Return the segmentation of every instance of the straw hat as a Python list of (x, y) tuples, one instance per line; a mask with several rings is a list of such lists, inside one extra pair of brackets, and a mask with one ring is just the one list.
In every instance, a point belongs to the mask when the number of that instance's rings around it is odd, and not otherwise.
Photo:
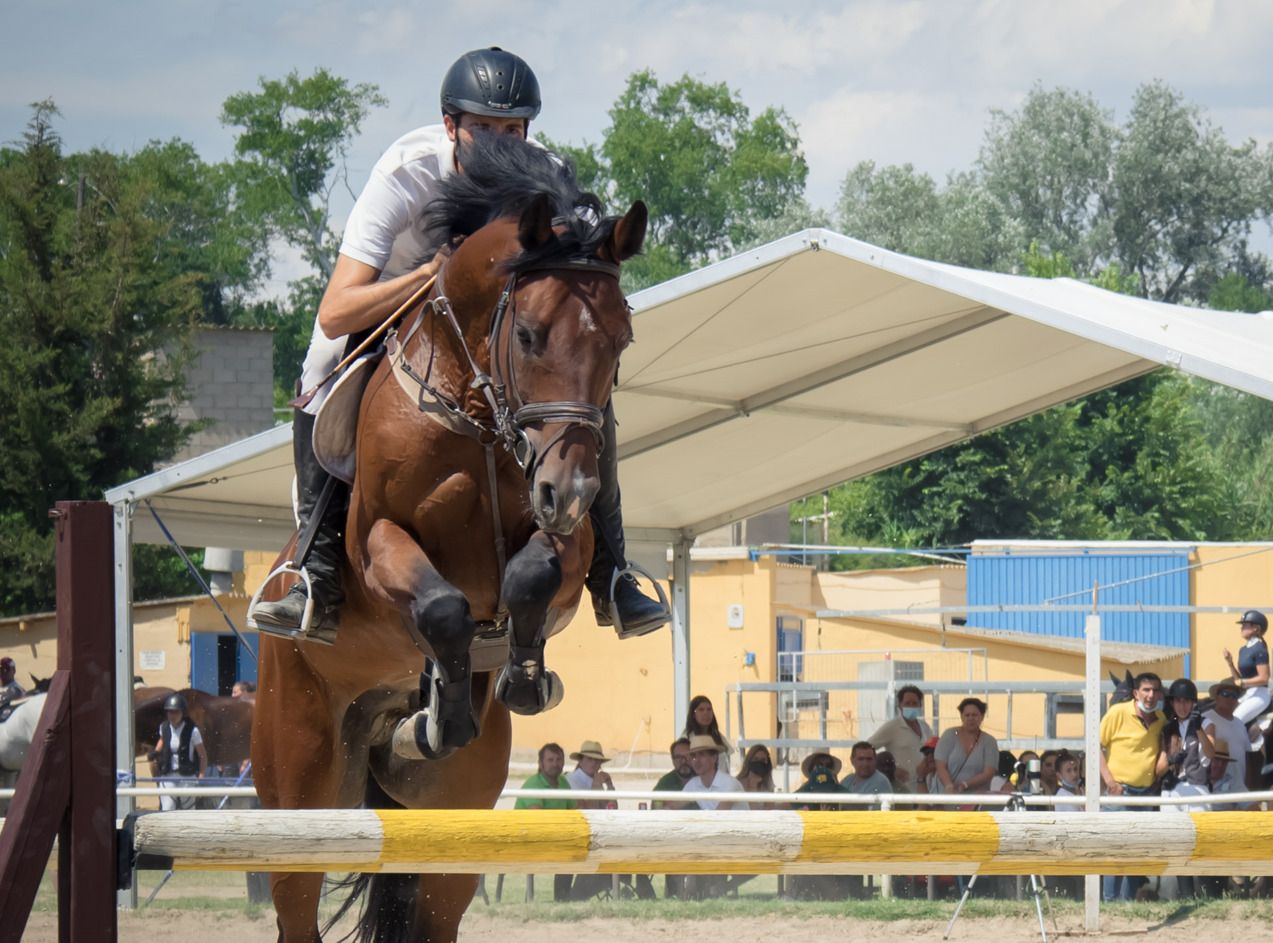
[(689, 750), (690, 753), (709, 751), (715, 753), (722, 753), (726, 748), (716, 742), (710, 735), (693, 735), (690, 737)]
[(1217, 738), (1214, 742), (1213, 759), (1232, 761), (1232, 757), (1229, 752), (1229, 747), (1227, 741), (1221, 738)]
[(604, 762), (608, 762), (611, 758), (606, 756), (599, 742), (591, 740), (585, 740), (578, 751), (570, 754), (569, 758), (576, 761), (583, 758), (595, 759)]
[(831, 771), (834, 776), (838, 777), (842, 768), (842, 761), (825, 751), (819, 751), (809, 755), (802, 761), (801, 768), (802, 773), (807, 779), (811, 774), (812, 769), (816, 766), (826, 766), (826, 762), (816, 763), (812, 762), (819, 759), (830, 759), (831, 763), (830, 765)]

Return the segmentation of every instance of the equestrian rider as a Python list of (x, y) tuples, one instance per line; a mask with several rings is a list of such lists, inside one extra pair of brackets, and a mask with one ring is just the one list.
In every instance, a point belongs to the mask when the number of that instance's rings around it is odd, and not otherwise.
[[(527, 137), (529, 122), (541, 111), (540, 89), (534, 73), (520, 57), (496, 47), (467, 52), (450, 67), (440, 88), (443, 123), (413, 130), (396, 141), (377, 162), (348, 219), (338, 260), (320, 306), (300, 382), (307, 392), (338, 365), (350, 336), (377, 327), (437, 273), (443, 261), (417, 224), (426, 205), (433, 199), (438, 183), (453, 173), (462, 173), (456, 150), (472, 143), (474, 131)], [(626, 566), (612, 408), (606, 408), (605, 446), (599, 458), (600, 488), (590, 512), (596, 537), (594, 555), (586, 581), (599, 625), (611, 625), (610, 588), (615, 571)], [(341, 567), (349, 491), (342, 483), (324, 513), (304, 566), (311, 583), (315, 603), (307, 640), (334, 643), (342, 600)], [(305, 530), (328, 475), (313, 456), (312, 443), (315, 417), (326, 395), (325, 389), (294, 414), (293, 437), (301, 530)], [(624, 574), (615, 585), (614, 600), (621, 639), (646, 634), (670, 619), (666, 606), (643, 595), (632, 576)], [(252, 617), (262, 632), (293, 637), (299, 632), (307, 599), (303, 581), (278, 602), (257, 604)]]
[(0, 706), (24, 696), (25, 690), (15, 681), (16, 667), (14, 659), (8, 656), (3, 656), (0, 660)]

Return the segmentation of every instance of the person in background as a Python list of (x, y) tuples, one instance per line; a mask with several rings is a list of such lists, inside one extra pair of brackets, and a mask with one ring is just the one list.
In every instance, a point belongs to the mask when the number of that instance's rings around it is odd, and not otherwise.
[[(1080, 797), (1084, 795), (1083, 789), (1082, 762), (1078, 755), (1063, 751), (1054, 756), (1054, 769), (1056, 776), (1057, 788), (1054, 794), (1059, 797)], [(1084, 810), (1081, 804), (1059, 804), (1054, 808), (1059, 812), (1076, 812)]]
[[(565, 755), (563, 747), (554, 742), (543, 744), (538, 752), (537, 772), (522, 784), (522, 789), (549, 789), (562, 790), (568, 797), (572, 789), (564, 774)], [(575, 800), (564, 797), (559, 799), (517, 798), (513, 809), (572, 809), (576, 807)], [(555, 874), (553, 884), (553, 901), (566, 901), (571, 899), (573, 874)]]
[(745, 792), (775, 792), (773, 779), (773, 760), (768, 748), (762, 744), (754, 744), (745, 754), (736, 778), (743, 787)]
[(941, 736), (935, 751), (936, 770), (941, 792), (951, 794), (978, 792), (987, 788), (997, 769), (999, 749), (994, 737), (983, 731), (982, 726), (987, 710), (987, 704), (974, 696), (962, 700), (958, 706), (961, 722), (960, 726), (948, 730)]
[(696, 734), (689, 738), (690, 763), (695, 776), (685, 783), (682, 792), (688, 796), (692, 793), (699, 808), (705, 810), (724, 809), (749, 809), (749, 804), (744, 801), (730, 801), (719, 797), (699, 795), (707, 794), (743, 793), (743, 787), (733, 776), (720, 770), (718, 760), (722, 747), (708, 735)]
[(689, 707), (685, 727), (681, 735), (689, 739), (695, 736), (710, 736), (719, 748), (718, 761), (721, 772), (729, 774), (728, 756), (730, 749), (720, 731), (712, 703), (706, 696), (699, 695), (692, 698)]
[[(166, 720), (160, 724), (157, 745), (149, 756), (152, 762), (152, 769), (161, 780), (160, 789), (170, 788), (184, 780), (203, 778), (208, 768), (208, 757), (201, 733), (196, 725), (187, 716), (187, 703), (182, 695), (175, 693), (168, 696), (164, 704)], [(160, 795), (161, 810), (166, 811), (195, 809), (196, 797), (177, 797)]]
[[(601, 768), (603, 764), (610, 761), (598, 741), (584, 740), (578, 751), (570, 753), (570, 759), (575, 761), (577, 765), (566, 777), (570, 788), (580, 791), (607, 790), (612, 791), (614, 787), (610, 774)], [(569, 891), (569, 899), (577, 901), (588, 900), (612, 886), (611, 875), (593, 874), (575, 874)], [(578, 799), (575, 806), (580, 809), (615, 809), (618, 803), (603, 799), (590, 800)], [(554, 894), (558, 893), (558, 884), (554, 882)]]
[(1059, 787), (1058, 776), (1056, 766), (1060, 751), (1050, 749), (1043, 752), (1040, 758), (1040, 783), (1043, 795), (1055, 795)]
[(239, 680), (234, 683), (231, 692), (231, 697), (250, 702), (255, 700), (256, 687), (255, 683), (245, 680)]
[(0, 707), (23, 696), (26, 692), (16, 681), (16, 663), (12, 657), (5, 656), (0, 659)]
[(896, 699), (897, 715), (883, 724), (866, 739), (875, 747), (877, 752), (887, 751), (897, 760), (897, 781), (906, 784), (911, 783), (915, 767), (919, 765), (921, 758), (920, 749), (924, 742), (932, 736), (932, 730), (923, 718), (924, 695), (916, 685), (906, 685), (897, 690)]
[[(1205, 732), (1202, 718), (1198, 711), (1198, 697), (1196, 685), (1188, 679), (1178, 679), (1172, 683), (1167, 693), (1167, 720), (1162, 732), (1166, 768), (1162, 782), (1163, 796), (1186, 797), (1205, 796), (1210, 793), (1208, 766), (1212, 753), (1211, 736)], [(1163, 812), (1207, 811), (1207, 803), (1196, 804), (1163, 805)]]
[(941, 784), (937, 777), (937, 771), (935, 757), (935, 750), (940, 741), (938, 737), (934, 736), (929, 738), (920, 748), (921, 760), (915, 771), (915, 794), (941, 793)]
[(851, 747), (850, 762), (854, 772), (840, 781), (841, 790), (847, 793), (866, 795), (885, 795), (891, 791), (891, 783), (877, 768), (877, 756), (875, 747), (867, 741), (860, 741)]
[[(1232, 675), (1232, 680), (1241, 695), (1233, 715), (1244, 725), (1249, 725), (1270, 707), (1270, 667), (1268, 647), (1264, 637), (1268, 627), (1267, 617), (1260, 611), (1248, 610), (1238, 622), (1243, 642), (1236, 665), (1229, 649), (1223, 649), (1223, 655)], [(1250, 737), (1249, 751), (1262, 750), (1269, 723), (1268, 719)], [(1230, 743), (1231, 749), (1243, 752), (1241, 744)]]
[[(1209, 692), (1214, 702), (1213, 707), (1202, 716), (1203, 729), (1217, 749), (1222, 739), (1227, 746), (1229, 755), (1221, 765), (1224, 769), (1219, 773), (1212, 768), (1209, 778), (1212, 794), (1241, 792), (1246, 790), (1246, 746), (1249, 742), (1246, 725), (1237, 718), (1236, 713), (1240, 691), (1235, 681), (1227, 680), (1212, 685)], [(1212, 766), (1217, 765), (1215, 755), (1203, 761)], [(1236, 811), (1247, 806), (1228, 805), (1225, 810)], [(1212, 804), (1212, 811), (1219, 811), (1218, 807)]]
[[(685, 784), (695, 775), (690, 763), (689, 739), (681, 736), (670, 745), (670, 753), (673, 769), (660, 778), (654, 787), (655, 791), (681, 792)], [(685, 875), (675, 874), (665, 874), (665, 898), (680, 898), (685, 896)], [(686, 809), (695, 807), (695, 803), (669, 800), (656, 800), (651, 807), (655, 809)]]

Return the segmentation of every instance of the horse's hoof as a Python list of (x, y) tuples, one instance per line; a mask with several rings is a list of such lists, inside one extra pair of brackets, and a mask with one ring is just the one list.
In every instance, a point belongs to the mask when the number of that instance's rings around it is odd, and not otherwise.
[(564, 684), (556, 673), (550, 670), (542, 670), (528, 674), (522, 666), (506, 666), (502, 670), (497, 683), (496, 696), (512, 713), (529, 716), (538, 714), (559, 706), (564, 696)]

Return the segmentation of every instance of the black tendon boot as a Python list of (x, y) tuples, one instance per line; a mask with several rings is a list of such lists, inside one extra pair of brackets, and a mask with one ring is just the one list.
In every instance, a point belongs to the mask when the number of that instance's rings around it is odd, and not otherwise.
[[(349, 489), (342, 481), (334, 480), (335, 488), (321, 518), (303, 569), (309, 577), (314, 597), (314, 607), (308, 632), (300, 638), (329, 645), (334, 644), (339, 623), (339, 607), (344, 598), (341, 582), (341, 570), (344, 554), (344, 530), (348, 507)], [(303, 534), (315, 510), (324, 485), (331, 477), (318, 462), (313, 452), (312, 443), (315, 417), (297, 409), (294, 414), (293, 435), (294, 456), (297, 478), (300, 527)], [(257, 604), (253, 616), (260, 631), (293, 638), (300, 630), (307, 599), (305, 584), (301, 580), (280, 601)]]
[[(598, 626), (608, 626), (616, 624), (611, 610), (611, 585), (614, 573), (627, 567), (617, 469), (616, 429), (612, 404), (606, 406), (604, 428), (604, 446), (598, 458), (600, 486), (590, 511), (595, 539), (594, 553), (586, 583), (591, 595)], [(614, 584), (613, 604), (618, 616), (617, 633), (621, 639), (649, 634), (670, 620), (671, 614), (663, 604), (642, 593), (634, 577), (625, 573)]]

